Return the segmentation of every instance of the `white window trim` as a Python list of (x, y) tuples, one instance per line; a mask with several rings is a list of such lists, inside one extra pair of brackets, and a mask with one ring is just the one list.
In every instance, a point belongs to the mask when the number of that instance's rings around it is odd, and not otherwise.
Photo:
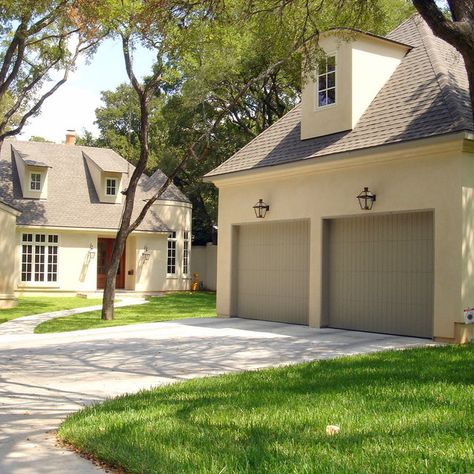
[[(184, 277), (189, 277), (191, 273), (190, 268), (190, 262), (191, 240), (191, 232), (187, 230), (183, 231), (183, 245), (182, 266), (182, 272)], [(185, 246), (186, 242), (188, 245), (187, 252), (187, 256), (185, 253)], [(186, 265), (187, 267), (187, 272), (184, 271), (185, 267), (185, 259), (187, 259)], [(187, 234), (187, 239), (186, 236), (186, 232)]]
[[(31, 171), (29, 174), (29, 184), (28, 189), (29, 187), (29, 192), (37, 193), (41, 193), (43, 186), (44, 181), (43, 174), (43, 173), (36, 171)], [(32, 180), (33, 175), (39, 175), (40, 177), (40, 185), (39, 189), (32, 189), (32, 187), (31, 186), (33, 181)]]
[(335, 103), (321, 106), (319, 104), (319, 64), (316, 73), (315, 80), (314, 103), (314, 111), (320, 111), (327, 110), (332, 108), (337, 107), (338, 103), (338, 75), (339, 77), (338, 68), (338, 61), (337, 52), (335, 51), (326, 54), (326, 57), (334, 57), (335, 59)]
[[(178, 233), (177, 231), (172, 231), (168, 233), (167, 238), (167, 243), (166, 264), (166, 272), (167, 278), (176, 278), (178, 277), (177, 266), (178, 259), (177, 258), (177, 252), (178, 244), (177, 246), (178, 239), (177, 237)], [(174, 269), (175, 269), (174, 273), (169, 273), (168, 270), (169, 264), (168, 266), (168, 261), (169, 255), (168, 257), (169, 247), (169, 242), (174, 242), (175, 244), (174, 249), (175, 253), (174, 258)], [(174, 232), (174, 237), (170, 237), (170, 235)]]
[[(60, 288), (60, 268), (59, 264), (61, 256), (61, 252), (60, 241), (61, 237), (59, 234), (52, 232), (31, 231), (25, 228), (19, 235), (19, 247), (18, 251), (19, 259), (18, 288), (23, 288)], [(35, 242), (35, 234), (45, 234), (45, 246), (55, 246), (57, 249), (57, 262), (56, 281), (47, 282), (48, 266), (47, 258), (48, 254), (47, 249), (45, 252), (44, 275), (46, 280), (42, 281), (22, 281), (22, 264), (23, 250), (22, 248), (23, 244), (30, 244), (34, 247), (35, 245), (40, 243)], [(48, 243), (48, 235), (58, 235), (58, 243)], [(32, 242), (23, 242), (23, 234), (32, 234), (33, 238)], [(34, 264), (35, 266), (34, 257), (35, 253), (33, 248), (32, 254), (31, 271), (32, 278), (34, 278)]]
[[(110, 177), (106, 177), (105, 180), (105, 195), (111, 197), (115, 197), (117, 196), (118, 186), (118, 179), (116, 178)], [(114, 181), (115, 185), (114, 187), (115, 189), (115, 193), (111, 194), (112, 193), (108, 193), (108, 187), (107, 182), (110, 181)]]

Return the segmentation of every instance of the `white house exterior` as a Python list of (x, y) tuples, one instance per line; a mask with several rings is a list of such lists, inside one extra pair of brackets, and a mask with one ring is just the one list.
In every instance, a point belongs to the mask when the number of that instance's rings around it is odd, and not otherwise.
[[(301, 104), (205, 177), (219, 188), (219, 236), (217, 290), (217, 312), (222, 318), (235, 316), (309, 325), (415, 336), (451, 341), (462, 331), (463, 309), (474, 304), (474, 127), (463, 60), (453, 48), (435, 37), (419, 16), (412, 17), (384, 38), (359, 32), (345, 32), (342, 40), (338, 30), (321, 35), (320, 45), (328, 57), (304, 83)], [(357, 197), (366, 188), (377, 197), (370, 210), (360, 208)], [(264, 218), (257, 218), (253, 207), (261, 198), (269, 207)]]
[[(134, 169), (127, 161), (111, 150), (91, 147), (15, 141), (5, 141), (0, 154), (0, 198), (17, 212), (14, 236), (6, 233), (2, 224), (1, 243), (13, 248), (14, 262), (0, 268), (2, 273), (12, 275), (16, 293), (48, 292), (63, 293), (92, 292), (103, 288), (105, 280), (105, 267), (110, 259), (113, 242), (123, 208), (123, 192)], [(150, 210), (143, 222), (128, 238), (117, 278), (117, 288), (139, 292), (150, 292), (188, 289), (190, 285), (191, 214), (192, 208), (189, 200), (172, 184), (161, 198)], [(137, 192), (134, 213), (134, 218), (148, 198), (156, 192), (166, 177), (159, 170), (150, 177), (142, 175)], [(2, 260), (7, 256), (2, 249)]]

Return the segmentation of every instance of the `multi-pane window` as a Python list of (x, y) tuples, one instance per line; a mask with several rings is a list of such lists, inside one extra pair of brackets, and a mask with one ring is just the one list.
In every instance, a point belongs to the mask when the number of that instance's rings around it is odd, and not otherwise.
[(176, 274), (176, 245), (177, 247), (176, 230), (168, 233), (167, 259), (167, 274)]
[(318, 107), (322, 107), (335, 104), (336, 102), (336, 59), (335, 55), (328, 56), (319, 63), (317, 79), (317, 101)]
[(107, 178), (106, 181), (106, 195), (113, 196), (115, 196), (117, 191), (117, 180), (112, 178)]
[(41, 189), (41, 174), (39, 173), (31, 173), (30, 176), (30, 190), (33, 191), (40, 191)]
[(186, 275), (189, 273), (189, 249), (190, 241), (189, 237), (190, 235), (189, 231), (185, 231), (184, 233), (183, 250), (183, 274)]
[(23, 233), (22, 239), (21, 282), (57, 282), (58, 258), (58, 235), (37, 234)]

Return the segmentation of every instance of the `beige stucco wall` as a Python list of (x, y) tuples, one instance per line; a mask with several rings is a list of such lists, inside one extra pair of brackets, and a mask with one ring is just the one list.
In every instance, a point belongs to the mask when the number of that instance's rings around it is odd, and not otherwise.
[(14, 211), (0, 203), (0, 308), (7, 308), (13, 306), (15, 303), (14, 291), (15, 287), (15, 248), (16, 243), (15, 239), (16, 217), (18, 214)]
[(317, 107), (315, 76), (307, 73), (303, 79), (302, 100), (301, 138), (306, 139), (321, 136), (352, 129), (380, 90), (395, 70), (408, 50), (407, 47), (366, 35), (356, 35), (349, 37), (343, 37), (332, 34), (326, 34), (321, 37), (319, 45), (327, 55), (336, 54), (336, 104), (323, 107)]
[(217, 245), (208, 244), (205, 246), (192, 246), (192, 274), (197, 273), (199, 278), (199, 282), (202, 282), (203, 287), (208, 290), (216, 291), (217, 269)]
[(356, 197), (365, 185), (378, 195), (372, 213), (385, 213), (430, 210), (434, 212), (435, 271), (434, 284), (434, 336), (448, 338), (454, 337), (454, 321), (462, 321), (462, 307), (474, 303), (474, 285), (471, 276), (474, 271), (474, 258), (471, 251), (474, 244), (474, 194), (474, 154), (462, 154), (462, 139), (447, 143), (447, 139), (434, 140), (422, 147), (411, 144), (385, 148), (391, 152), (341, 156), (336, 160), (320, 160), (261, 170), (214, 179), (219, 188), (219, 244), (218, 248), (217, 305), (218, 314), (225, 317), (232, 315), (233, 288), (235, 276), (232, 263), (234, 253), (233, 226), (256, 221), (252, 207), (259, 198), (270, 204), (270, 211), (264, 221), (276, 221), (292, 219), (310, 219), (310, 275), (309, 320), (311, 326), (319, 327), (321, 322), (322, 296), (323, 224), (325, 218), (362, 215), (368, 212), (360, 210)]
[(462, 233), (462, 296), (461, 309), (468, 307), (474, 307), (474, 161), (473, 154), (469, 153), (464, 153), (463, 158), (462, 183), (462, 206), (463, 210)]
[[(115, 232), (81, 229), (57, 229), (18, 227), (12, 241), (16, 247), (12, 253), (18, 262), (13, 279), (19, 292), (44, 291), (88, 292), (97, 290), (97, 244), (98, 238), (115, 238)], [(125, 289), (143, 292), (152, 291), (185, 290), (189, 289), (191, 275), (182, 275), (183, 247), (183, 234), (185, 230), (191, 231), (191, 205), (167, 202), (153, 207), (150, 212), (156, 212), (162, 221), (177, 233), (177, 274), (169, 277), (166, 273), (167, 257), (167, 233), (135, 232), (128, 238), (125, 256)], [(20, 282), (19, 263), (21, 259), (21, 238), (23, 232), (55, 234), (59, 235), (58, 264), (58, 281), (53, 283)], [(143, 255), (145, 245), (151, 254), (149, 260), (145, 261)], [(91, 243), (94, 249), (94, 255), (92, 259), (89, 250)]]

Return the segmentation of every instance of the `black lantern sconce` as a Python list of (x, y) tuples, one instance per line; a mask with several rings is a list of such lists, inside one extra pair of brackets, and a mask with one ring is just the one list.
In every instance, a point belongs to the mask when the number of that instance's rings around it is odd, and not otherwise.
[(94, 259), (95, 257), (96, 252), (94, 246), (92, 242), (91, 242), (89, 246), (89, 252), (88, 250), (89, 259)]
[(373, 204), (376, 200), (376, 195), (370, 191), (369, 191), (368, 187), (364, 187), (363, 191), (357, 196), (358, 201), (360, 206), (362, 210), (371, 210), (373, 206)]
[(149, 260), (151, 255), (151, 254), (147, 246), (145, 246), (142, 255), (142, 257), (145, 262)]
[(255, 214), (257, 218), (265, 218), (267, 212), (269, 211), (270, 207), (269, 205), (265, 203), (262, 199), (259, 199), (258, 203), (256, 203), (253, 207)]

